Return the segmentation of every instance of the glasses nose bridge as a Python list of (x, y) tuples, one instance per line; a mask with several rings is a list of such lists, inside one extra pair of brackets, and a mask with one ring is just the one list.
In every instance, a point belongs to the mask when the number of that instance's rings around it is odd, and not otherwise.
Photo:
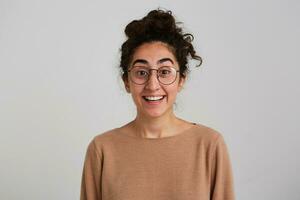
[(151, 75), (152, 75), (151, 71), (156, 71), (156, 76), (158, 79), (159, 75), (158, 73), (159, 69), (155, 69), (151, 68), (153, 69), (149, 69), (149, 80)]
[[(151, 77), (152, 75), (155, 76), (157, 82), (160, 84), (159, 75), (158, 71), (160, 70), (158, 69), (157, 69), (151, 68), (153, 69), (149, 69), (149, 74), (148, 78), (146, 82), (146, 84), (149, 84), (150, 81), (152, 83), (154, 81), (151, 81)], [(156, 71), (156, 75), (152, 73), (152, 71)]]

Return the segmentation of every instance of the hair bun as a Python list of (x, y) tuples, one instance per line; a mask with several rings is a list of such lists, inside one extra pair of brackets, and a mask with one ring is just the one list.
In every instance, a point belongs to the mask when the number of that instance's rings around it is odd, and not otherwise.
[(181, 29), (176, 27), (176, 23), (175, 20), (170, 11), (166, 12), (165, 12), (161, 10), (154, 10), (150, 12), (145, 16), (145, 17), (139, 20), (135, 20), (128, 24), (125, 29), (125, 33), (128, 38), (132, 38), (150, 35), (154, 35), (167, 34), (167, 35), (176, 33), (177, 32), (181, 32)]

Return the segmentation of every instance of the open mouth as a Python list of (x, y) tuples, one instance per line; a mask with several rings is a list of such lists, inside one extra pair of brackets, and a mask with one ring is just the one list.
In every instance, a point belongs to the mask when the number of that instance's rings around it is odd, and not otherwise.
[(160, 101), (166, 97), (164, 96), (143, 96), (143, 100), (144, 99), (149, 102), (155, 102)]

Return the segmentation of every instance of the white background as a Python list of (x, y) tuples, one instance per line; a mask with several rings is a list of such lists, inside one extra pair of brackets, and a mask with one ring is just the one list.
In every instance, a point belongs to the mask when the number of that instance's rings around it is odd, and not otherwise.
[(107, 130), (123, 125), (135, 117), (135, 108), (129, 95), (125, 92), (119, 74), (119, 49), (125, 38), (123, 32), (125, 25), (134, 19), (143, 17), (149, 10), (160, 7), (172, 10), (178, 20), (184, 22), (185, 30), (195, 35), (195, 48), (204, 60), (203, 66), (199, 68), (192, 67), (190, 77), (177, 101), (176, 112), (182, 118), (209, 126), (222, 133), (228, 146), (233, 166), (236, 196), (238, 200), (300, 200), (299, 156), (300, 148), (299, 108), (300, 96), (299, 66), (300, 2), (295, 0), (240, 0), (218, 1), (211, 0), (183, 1), (105, 1), (50, 0), (46, 1), (32, 0), (0, 0), (0, 170), (0, 200), (64, 200), (79, 199), (80, 185), (83, 161), (87, 145), (94, 136)]

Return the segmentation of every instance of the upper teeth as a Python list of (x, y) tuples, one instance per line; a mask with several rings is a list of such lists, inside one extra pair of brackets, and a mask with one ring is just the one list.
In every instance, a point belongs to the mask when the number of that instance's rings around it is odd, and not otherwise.
[(146, 96), (144, 97), (148, 100), (159, 100), (163, 98), (163, 96)]

